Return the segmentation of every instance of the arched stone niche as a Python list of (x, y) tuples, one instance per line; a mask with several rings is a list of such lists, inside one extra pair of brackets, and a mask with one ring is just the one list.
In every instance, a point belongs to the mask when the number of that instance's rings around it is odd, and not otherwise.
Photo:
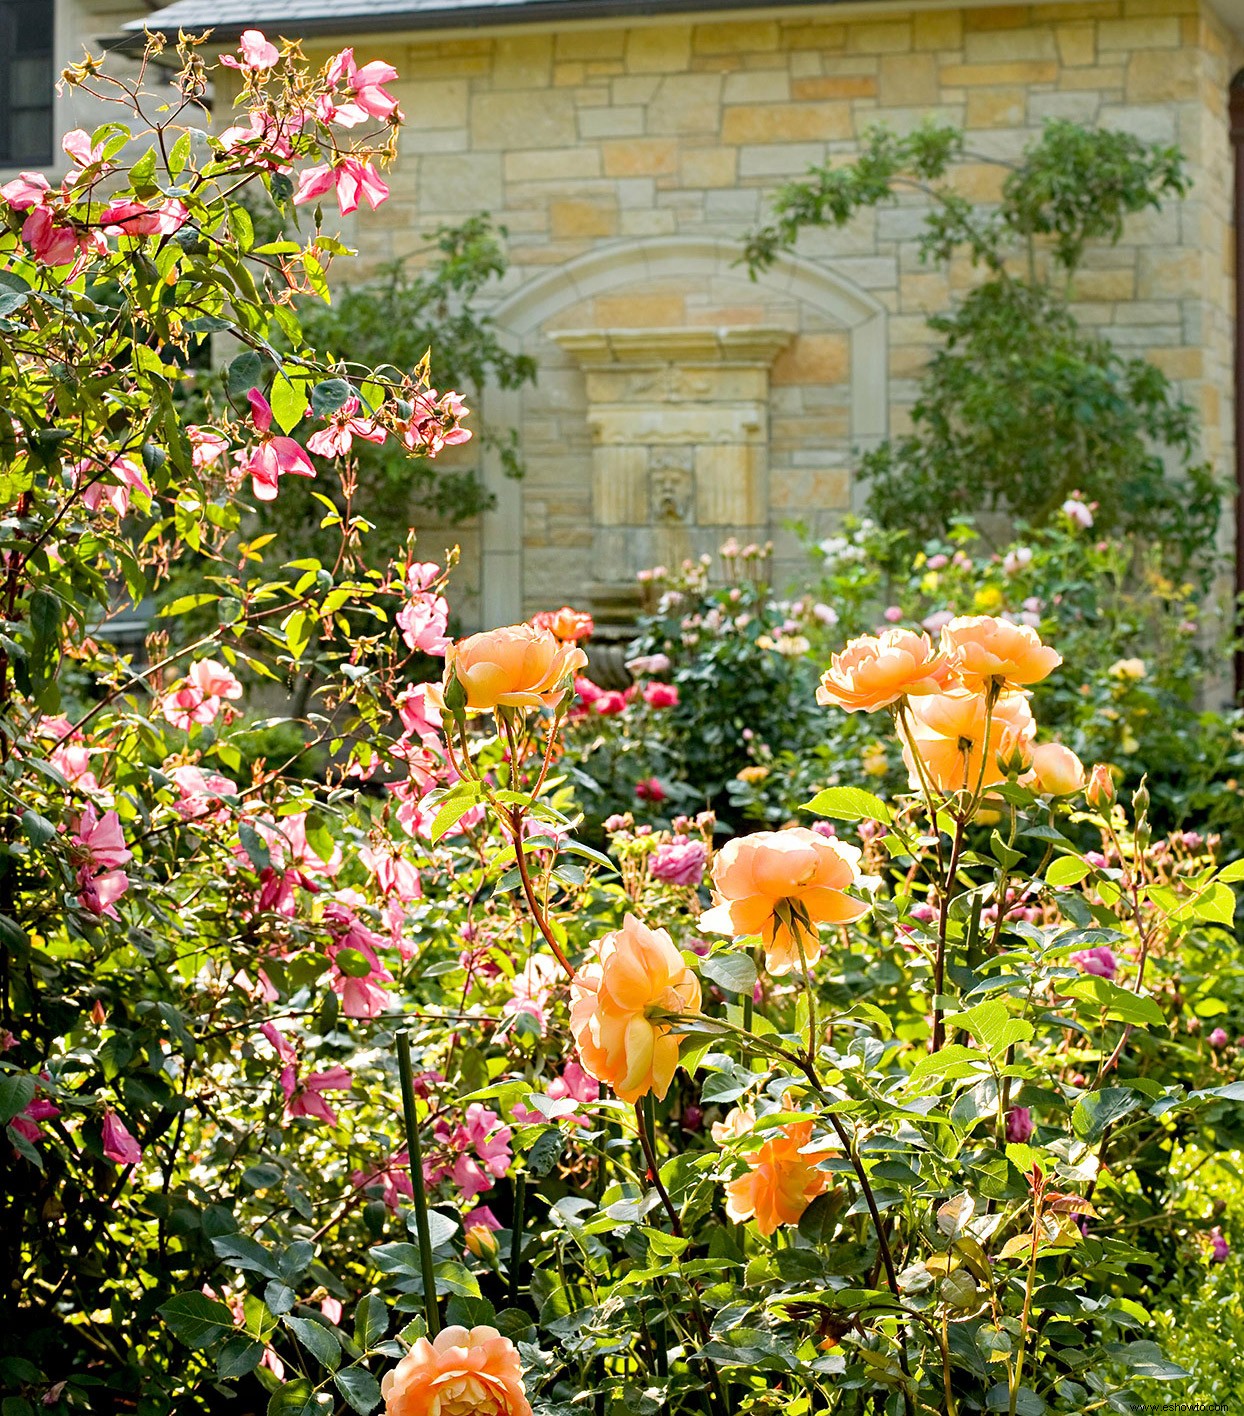
[(798, 517), (817, 529), (850, 504), (850, 467), (857, 451), (885, 436), (887, 419), (885, 309), (875, 298), (815, 262), (786, 254), (753, 283), (739, 267), (739, 244), (714, 238), (662, 237), (606, 245), (528, 280), (492, 310), (496, 328), (509, 347), (536, 357), (541, 377), (534, 391), (486, 390), (483, 415), (496, 427), (518, 427), (530, 473), (521, 483), (503, 477), (497, 457), (485, 457), (484, 476), (497, 504), (482, 522), (481, 615), (484, 624), (516, 619), (560, 597), (596, 595), (600, 611), (644, 567), (715, 548), (729, 534), (778, 543), (778, 575), (795, 573), (801, 551), (784, 524)]

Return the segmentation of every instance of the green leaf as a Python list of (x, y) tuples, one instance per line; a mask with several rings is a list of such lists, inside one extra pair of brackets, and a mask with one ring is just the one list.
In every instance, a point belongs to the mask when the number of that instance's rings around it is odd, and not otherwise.
[(473, 783), (460, 791), (455, 790), (443, 801), (430, 828), (430, 838), (433, 843), (437, 842), (458, 823), (461, 818), (479, 802), (479, 788)]
[(565, 1138), (558, 1127), (550, 1126), (542, 1131), (525, 1157), (526, 1169), (536, 1179), (542, 1178), (551, 1172), (565, 1149)]
[(340, 379), (331, 379), (316, 384), (311, 391), (311, 405), (313, 413), (318, 417), (325, 418), (340, 409), (355, 393), (347, 381)]
[(1109, 1126), (1141, 1105), (1145, 1098), (1128, 1088), (1111, 1087), (1086, 1094), (1077, 1102), (1072, 1115), (1072, 1126), (1077, 1136), (1089, 1145), (1098, 1142)]
[(981, 1073), (988, 1061), (987, 1055), (983, 1052), (957, 1044), (943, 1046), (938, 1052), (921, 1059), (911, 1071), (908, 1081), (913, 1085), (929, 1077), (961, 1078)]
[(335, 1374), (333, 1381), (338, 1390), (351, 1407), (362, 1416), (367, 1416), (379, 1403), (381, 1399), (380, 1387), (376, 1379), (366, 1368), (359, 1366), (351, 1366)]
[(34, 1098), (36, 1087), (35, 1077), (27, 1073), (7, 1073), (0, 1076), (0, 1125), (5, 1125), (24, 1110)]
[(299, 1377), (279, 1387), (270, 1399), (267, 1408), (267, 1416), (330, 1416), (334, 1406), (333, 1400), (328, 1392), (317, 1391), (309, 1380)]
[(1094, 1003), (1105, 1010), (1106, 1017), (1141, 1027), (1166, 1027), (1167, 1021), (1157, 1003), (1151, 997), (1135, 994), (1104, 978), (1088, 975), (1081, 978), (1058, 984), (1059, 991), (1064, 995)]
[(701, 975), (725, 990), (737, 994), (752, 994), (757, 981), (757, 973), (752, 957), (747, 952), (725, 952), (702, 959), (699, 966)]
[(1062, 856), (1052, 862), (1046, 873), (1046, 880), (1049, 885), (1055, 887), (1069, 886), (1078, 882), (1091, 873), (1094, 868), (1086, 861), (1076, 856)]
[(209, 1298), (201, 1292), (193, 1291), (174, 1296), (157, 1310), (177, 1338), (191, 1348), (206, 1347), (219, 1338), (234, 1331), (233, 1313), (225, 1304)]
[(217, 1357), (216, 1371), (219, 1377), (224, 1380), (233, 1379), (247, 1374), (256, 1368), (263, 1355), (264, 1349), (263, 1344), (243, 1334), (236, 1334), (227, 1340)]
[(1000, 999), (992, 999), (946, 1019), (955, 1026), (967, 1028), (977, 1040), (983, 1044), (993, 1057), (1016, 1043), (1029, 1040), (1034, 1034), (1033, 1024), (1010, 1016), (1006, 1003)]
[(252, 388), (259, 388), (262, 379), (263, 365), (260, 356), (252, 350), (247, 350), (235, 357), (228, 366), (226, 381), (227, 393), (232, 400), (243, 400)]
[(285, 1324), (301, 1345), (327, 1367), (334, 1369), (340, 1364), (341, 1350), (337, 1338), (331, 1330), (319, 1321), (291, 1316), (284, 1319)]
[(232, 1233), (212, 1238), (211, 1242), (216, 1254), (234, 1267), (256, 1271), (270, 1278), (279, 1278), (279, 1271), (275, 1262), (266, 1249), (256, 1241), (242, 1234)]
[(812, 800), (804, 805), (802, 809), (829, 818), (848, 821), (867, 819), (889, 824), (893, 818), (893, 813), (886, 803), (871, 793), (855, 787), (834, 787), (819, 791)]
[(288, 434), (305, 416), (308, 408), (307, 379), (293, 379), (282, 368), (277, 374), (271, 392), (271, 403), (274, 419), (284, 433)]
[(381, 1295), (373, 1291), (365, 1295), (356, 1306), (354, 1318), (354, 1335), (356, 1343), (364, 1350), (369, 1350), (387, 1334), (389, 1320), (387, 1307)]

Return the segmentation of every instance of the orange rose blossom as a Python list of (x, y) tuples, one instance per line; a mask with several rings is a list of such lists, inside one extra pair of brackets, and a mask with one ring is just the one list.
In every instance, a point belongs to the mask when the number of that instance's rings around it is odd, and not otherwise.
[(611, 1086), (621, 1100), (632, 1103), (650, 1091), (663, 1100), (676, 1070), (681, 1037), (662, 1013), (698, 1013), (702, 999), (699, 981), (686, 964), (667, 931), (650, 929), (628, 912), (621, 929), (602, 937), (595, 959), (577, 972), (570, 985), (571, 1029), (577, 1044), (581, 1063), (587, 1074)]
[(700, 929), (739, 938), (759, 934), (766, 949), (767, 968), (772, 975), (784, 974), (800, 966), (800, 945), (809, 966), (821, 956), (818, 925), (849, 923), (863, 916), (869, 905), (846, 894), (846, 888), (866, 880), (859, 872), (860, 849), (844, 842), (827, 838), (807, 828), (793, 827), (775, 832), (759, 832), (728, 841), (714, 859), (712, 873), (715, 905), (699, 917)]
[(1033, 628), (991, 616), (966, 616), (953, 619), (941, 630), (941, 650), (953, 664), (955, 676), (965, 689), (980, 693), (991, 687), (1003, 691), (1016, 689), (1042, 681), (1063, 662), (1061, 656), (1051, 647), (1044, 645)]
[(928, 634), (892, 627), (876, 637), (864, 636), (851, 640), (841, 652), (833, 656), (830, 669), (823, 675), (816, 696), (819, 704), (839, 706), (849, 712), (878, 710), (892, 705), (907, 696), (934, 693), (945, 687), (952, 666), (943, 653), (934, 651)]
[(588, 664), (585, 652), (572, 644), (561, 642), (550, 630), (523, 623), (478, 633), (451, 645), (447, 653), (444, 680), (446, 688), (456, 679), (466, 695), (466, 708), (476, 711), (487, 711), (502, 707), (528, 708), (555, 707), (572, 677)]
[[(791, 1122), (770, 1133), (758, 1149), (743, 1156), (749, 1170), (725, 1185), (727, 1215), (735, 1224), (754, 1218), (761, 1235), (771, 1236), (780, 1225), (796, 1225), (812, 1200), (826, 1189), (830, 1177), (817, 1167), (831, 1152), (811, 1148), (813, 1121)], [(721, 1142), (744, 1134), (752, 1124), (751, 1114), (734, 1109), (721, 1127), (714, 1127), (714, 1138)]]
[[(1026, 696), (1018, 694), (1001, 697), (990, 712), (984, 695), (957, 691), (915, 699), (910, 705), (903, 740), (903, 756), (912, 790), (921, 790), (921, 779), (912, 749), (918, 752), (926, 776), (941, 793), (975, 790), (978, 783), (988, 787), (1004, 780), (1005, 775), (998, 758), (1020, 750), (1020, 744), (1029, 743), (1037, 731)], [(982, 770), (982, 755), (987, 720), (989, 724), (989, 743)]]
[(450, 1325), (432, 1341), (421, 1337), (394, 1369), (385, 1375), (380, 1386), (387, 1416), (533, 1416), (524, 1391), (518, 1353), (510, 1340), (488, 1325), (468, 1329)]

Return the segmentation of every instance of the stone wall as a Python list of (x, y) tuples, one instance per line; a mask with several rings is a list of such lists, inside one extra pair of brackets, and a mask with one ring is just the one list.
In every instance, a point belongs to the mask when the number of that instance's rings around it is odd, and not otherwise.
[[(351, 36), (361, 59), (384, 56), (401, 70), (400, 97), (408, 119), (390, 202), (351, 229), (368, 264), (412, 255), (431, 225), (487, 209), (508, 228), (511, 267), (495, 308), (500, 327), (541, 361), (540, 385), (520, 396), (486, 395), (483, 415), (519, 424), (530, 472), (520, 487), (497, 478), (498, 510), (464, 535), (464, 582), (482, 586), (469, 615), (492, 620), (577, 598), (620, 573), (602, 562), (599, 456), (594, 463), (591, 376), (567, 331), (625, 332), (721, 329), (737, 340), (749, 329), (789, 332), (767, 364), (768, 405), (762, 440), (767, 521), (761, 528), (777, 543), (780, 573), (798, 571), (799, 541), (783, 524), (795, 518), (822, 536), (852, 503), (854, 449), (901, 427), (929, 346), (925, 315), (945, 308), (974, 278), (965, 261), (942, 273), (920, 265), (916, 243), (922, 207), (917, 197), (860, 217), (846, 231), (810, 233), (794, 256), (754, 283), (737, 264), (739, 238), (762, 217), (774, 186), (829, 158), (849, 158), (871, 124), (908, 129), (930, 116), (967, 126), (974, 155), (955, 174), (960, 191), (981, 202), (996, 197), (999, 169), (979, 159), (1014, 156), (1051, 116), (1115, 127), (1183, 147), (1196, 181), (1188, 200), (1130, 220), (1120, 245), (1091, 252), (1077, 284), (1080, 316), (1179, 378), (1204, 418), (1206, 451), (1227, 473), (1231, 446), (1231, 166), (1226, 117), (1227, 83), (1242, 61), (1238, 44), (1200, 0), (1108, 0), (884, 15), (857, 6), (697, 23), (567, 24), (559, 29), (515, 28), (462, 36)], [(722, 528), (690, 518), (667, 543), (709, 550)], [(672, 507), (657, 458), (647, 470), (651, 527)], [(697, 397), (690, 387), (657, 401), (675, 424)], [(657, 531), (631, 537), (637, 559), (663, 544)], [(666, 454), (681, 467), (700, 453)]]

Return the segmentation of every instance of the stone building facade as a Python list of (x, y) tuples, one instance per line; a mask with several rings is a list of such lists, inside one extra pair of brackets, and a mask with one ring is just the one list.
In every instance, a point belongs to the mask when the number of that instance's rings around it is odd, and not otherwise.
[[(775, 542), (778, 578), (797, 574), (804, 554), (792, 522), (823, 536), (861, 497), (852, 473), (860, 450), (902, 427), (931, 343), (925, 316), (947, 308), (975, 276), (966, 261), (945, 272), (921, 265), (916, 247), (923, 207), (916, 197), (862, 215), (845, 230), (813, 233), (754, 282), (740, 265), (741, 239), (763, 216), (775, 187), (823, 161), (850, 157), (873, 124), (907, 130), (929, 117), (965, 126), (974, 155), (955, 170), (957, 188), (981, 203), (996, 198), (1001, 169), (982, 158), (1015, 157), (1049, 117), (1105, 125), (1182, 147), (1195, 184), (1187, 200), (1130, 220), (1118, 246), (1093, 250), (1075, 286), (1080, 317), (1178, 378), (1203, 419), (1206, 452), (1227, 475), (1232, 451), (1233, 185), (1227, 90), (1244, 57), (1233, 23), (1201, 0), (1095, 0), (1091, 2), (904, 10), (893, 4), (819, 4), (723, 11), (526, 22), (521, 2), (497, 7), (496, 22), (469, 30), (340, 17), (304, 26), (310, 55), (354, 43), (361, 59), (386, 58), (403, 76), (395, 87), (408, 119), (387, 205), (346, 225), (368, 265), (416, 252), (430, 227), (486, 209), (507, 228), (511, 266), (491, 310), (506, 340), (539, 360), (539, 384), (519, 393), (483, 390), (482, 417), (519, 428), (529, 474), (516, 483), (484, 461), (496, 509), (454, 535), (464, 546), (462, 582), (478, 589), (467, 617), (493, 624), (571, 599), (609, 613), (644, 566), (716, 548), (728, 534)], [(299, 22), (276, 13), (317, 8), (247, 0), (245, 21), (294, 36)], [(191, 18), (199, 0), (184, 0), (153, 15), (152, 25)], [(234, 0), (211, 6), (223, 22)]]

